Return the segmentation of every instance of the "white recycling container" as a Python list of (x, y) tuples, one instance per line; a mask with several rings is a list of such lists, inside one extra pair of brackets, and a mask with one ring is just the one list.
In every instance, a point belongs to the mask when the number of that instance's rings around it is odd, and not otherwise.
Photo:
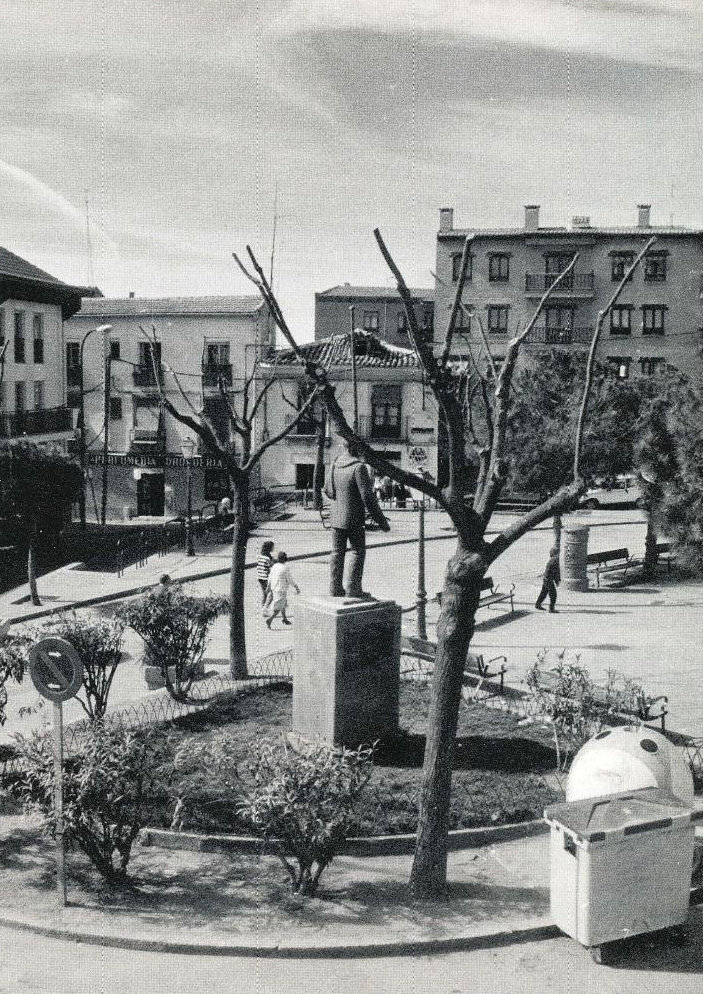
[(694, 845), (694, 823), (703, 817), (703, 813), (658, 788), (646, 788), (552, 805), (545, 812), (545, 819), (551, 827), (551, 913), (558, 927), (587, 948), (638, 934), (682, 925), (688, 914)]

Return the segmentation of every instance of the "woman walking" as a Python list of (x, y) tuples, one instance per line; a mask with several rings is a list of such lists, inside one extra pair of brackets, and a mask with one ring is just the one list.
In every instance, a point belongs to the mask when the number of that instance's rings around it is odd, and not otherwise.
[(290, 573), (290, 568), (287, 564), (288, 557), (286, 553), (281, 551), (272, 567), (269, 575), (266, 614), (267, 612), (266, 623), (269, 629), (275, 616), (280, 612), (284, 625), (290, 625), (291, 621), (286, 617), (287, 599), (287, 591), (291, 585), (299, 595), (300, 589)]
[(274, 542), (270, 540), (266, 540), (262, 545), (257, 561), (257, 578), (262, 591), (262, 605), (265, 604), (267, 595), (269, 575), (272, 567), (275, 561), (272, 554), (274, 546)]

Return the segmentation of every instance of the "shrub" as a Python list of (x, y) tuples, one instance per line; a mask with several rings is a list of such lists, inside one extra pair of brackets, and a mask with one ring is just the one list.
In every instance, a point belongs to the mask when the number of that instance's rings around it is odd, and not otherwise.
[(63, 616), (45, 626), (41, 633), (42, 637), (51, 636), (65, 639), (77, 650), (84, 664), (84, 671), (82, 688), (85, 700), (78, 694), (76, 698), (91, 720), (101, 719), (106, 713), (109, 694), (117, 666), (121, 657), (125, 623), (120, 620), (104, 620), (98, 621), (83, 619), (73, 613), (68, 616)]
[[(564, 653), (559, 654), (557, 664), (549, 671), (552, 678), (547, 684), (542, 673), (549, 654), (544, 650), (525, 676), (528, 690), (539, 714), (553, 725), (558, 767), (565, 770), (571, 749), (576, 750), (589, 738), (624, 713), (630, 715), (643, 712), (651, 701), (637, 680), (622, 676), (609, 669), (605, 684), (599, 685), (592, 679), (588, 670), (580, 664), (580, 656), (576, 653), (574, 663), (564, 659)], [(562, 753), (558, 733), (563, 735), (566, 746)]]
[[(140, 829), (149, 821), (151, 795), (161, 786), (162, 776), (158, 753), (150, 736), (142, 734), (138, 736), (120, 727), (101, 722), (93, 722), (84, 730), (77, 753), (66, 758), (63, 776), (64, 838), (68, 846), (79, 846), (110, 886), (125, 883), (133, 844)], [(8, 784), (11, 793), (24, 803), (26, 809), (40, 813), (47, 834), (54, 835), (56, 830), (53, 792), (54, 788), (54, 765), (51, 737), (36, 732), (29, 737), (16, 736), (17, 748), (25, 767), (20, 777)]]
[(132, 601), (121, 604), (115, 616), (139, 635), (146, 645), (148, 662), (159, 667), (169, 693), (176, 701), (187, 702), (189, 692), (202, 660), (210, 627), (218, 615), (228, 608), (229, 602), (225, 596), (196, 597), (186, 594), (179, 583), (162, 584)]
[(0, 726), (6, 723), (6, 708), (8, 700), (8, 694), (6, 685), (9, 680), (22, 681), (26, 667), (26, 651), (29, 640), (25, 635), (21, 634), (10, 633), (8, 623), (0, 623)]
[(331, 862), (347, 835), (355, 799), (368, 781), (372, 770), (372, 749), (368, 747), (352, 750), (333, 748), (320, 744), (301, 746), (299, 751), (293, 750), (285, 740), (255, 742), (248, 770), (251, 783), (240, 803), (239, 812), (272, 847), (288, 873), (293, 893), (311, 895), (316, 892), (322, 872)]

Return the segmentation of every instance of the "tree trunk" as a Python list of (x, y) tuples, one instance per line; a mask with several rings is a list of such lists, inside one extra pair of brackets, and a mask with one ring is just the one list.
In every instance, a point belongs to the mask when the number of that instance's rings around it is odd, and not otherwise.
[(322, 497), (322, 493), (324, 481), (324, 459), (326, 436), (326, 414), (323, 413), (317, 428), (317, 442), (316, 457), (313, 476), (313, 506), (316, 511), (322, 511), (323, 507)]
[(32, 604), (36, 606), (41, 606), (41, 601), (39, 597), (37, 586), (36, 561), (36, 550), (35, 546), (36, 540), (36, 531), (34, 530), (30, 536), (28, 548), (27, 567), (27, 574)]
[(555, 514), (553, 517), (553, 546), (559, 554), (561, 550), (562, 520), (561, 514)]
[(657, 537), (655, 525), (653, 519), (651, 508), (649, 506), (645, 508), (646, 520), (645, 553), (644, 560), (643, 573), (645, 579), (652, 579), (655, 573), (657, 558), (656, 546), (657, 544)]
[(448, 564), (443, 591), (429, 715), (418, 823), (418, 832), (410, 884), (415, 897), (429, 898), (442, 896), (446, 885), (447, 851), (452, 770), (459, 709), (466, 657), (473, 632), (485, 566), (479, 555), (468, 553), (460, 547)]
[(230, 584), (230, 674), (235, 679), (247, 678), (247, 664), (244, 599), (246, 550), (249, 534), (249, 482), (247, 477), (234, 484), (232, 550)]

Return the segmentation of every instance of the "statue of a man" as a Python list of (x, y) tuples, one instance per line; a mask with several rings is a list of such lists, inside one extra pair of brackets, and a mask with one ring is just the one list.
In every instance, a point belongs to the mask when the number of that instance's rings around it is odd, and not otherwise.
[(345, 596), (343, 580), (347, 541), (350, 547), (350, 566), (346, 594), (351, 597), (365, 597), (362, 584), (365, 555), (365, 520), (367, 513), (375, 520), (383, 531), (390, 531), (390, 524), (382, 511), (375, 496), (367, 467), (360, 459), (356, 448), (345, 440), (341, 440), (344, 450), (333, 462), (325, 487), (325, 493), (332, 502), (330, 521), (333, 533), (333, 551), (331, 559), (330, 594), (335, 597)]

